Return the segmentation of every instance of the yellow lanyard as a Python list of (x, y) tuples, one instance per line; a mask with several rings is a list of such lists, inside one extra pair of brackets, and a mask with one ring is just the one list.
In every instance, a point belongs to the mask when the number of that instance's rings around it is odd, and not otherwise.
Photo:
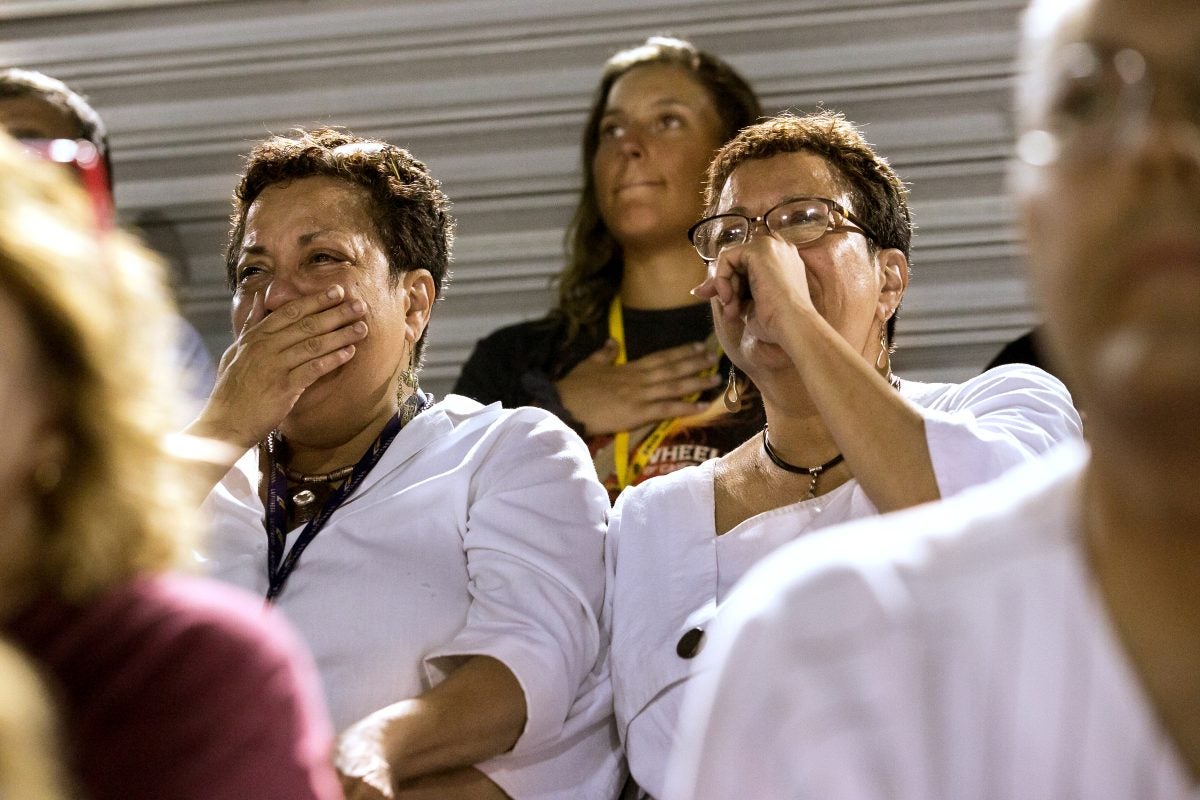
[[(631, 461), (629, 452), (630, 438), (630, 431), (620, 431), (615, 433), (613, 442), (615, 474), (620, 491), (637, 480), (654, 452), (663, 441), (675, 428), (678, 418), (672, 417), (660, 421), (635, 450)], [(617, 343), (617, 353), (615, 363), (619, 365), (627, 363), (627, 353), (624, 333), (622, 308), (619, 296), (615, 296), (610, 306), (608, 322), (609, 336)], [(685, 398), (689, 402), (694, 402), (699, 399), (700, 392), (696, 392)], [(702, 373), (708, 375), (715, 374), (715, 365)]]

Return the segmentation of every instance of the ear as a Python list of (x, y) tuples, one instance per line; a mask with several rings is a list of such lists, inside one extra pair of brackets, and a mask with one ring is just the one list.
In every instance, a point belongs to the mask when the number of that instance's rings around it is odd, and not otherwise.
[(427, 269), (419, 268), (403, 273), (399, 289), (406, 297), (406, 339), (413, 344), (420, 339), (427, 325), (436, 297), (436, 287), (431, 274)]
[(890, 319), (900, 304), (909, 282), (909, 266), (906, 258), (900, 250), (895, 248), (888, 248), (880, 251), (876, 258), (880, 280), (880, 288), (877, 301), (877, 316), (882, 322)]

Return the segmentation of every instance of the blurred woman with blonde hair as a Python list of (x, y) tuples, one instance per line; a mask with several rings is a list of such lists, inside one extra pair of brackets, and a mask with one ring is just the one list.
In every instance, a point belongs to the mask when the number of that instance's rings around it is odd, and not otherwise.
[(65, 800), (70, 796), (60, 755), (57, 725), (53, 707), (43, 682), (27, 659), (9, 644), (0, 642), (0, 798), (19, 798), (23, 800)]
[(0, 389), (5, 441), (0, 450), (0, 506), (6, 513), (0, 540), (0, 629), (46, 676), (62, 710), (65, 760), (85, 797), (108, 798), (338, 798), (328, 756), (332, 736), (316, 695), (312, 671), (288, 630), (251, 598), (205, 580), (167, 573), (186, 556), (196, 498), (165, 444), (179, 398), (170, 352), (172, 316), (156, 261), (100, 218), (71, 182), (0, 134)]

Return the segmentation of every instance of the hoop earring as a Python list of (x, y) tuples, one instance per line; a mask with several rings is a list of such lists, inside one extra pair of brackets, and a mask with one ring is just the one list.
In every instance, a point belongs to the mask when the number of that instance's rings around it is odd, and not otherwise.
[(737, 368), (731, 365), (728, 377), (727, 384), (723, 397), (723, 402), (726, 409), (731, 413), (738, 413), (743, 407), (743, 399), (739, 390), (736, 369)]

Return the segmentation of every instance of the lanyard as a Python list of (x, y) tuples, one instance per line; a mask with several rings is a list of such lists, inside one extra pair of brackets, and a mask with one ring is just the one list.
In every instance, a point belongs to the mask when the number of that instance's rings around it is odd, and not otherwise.
[[(379, 461), (406, 421), (400, 411), (388, 420), (380, 434), (355, 465), (349, 477), (326, 501), (320, 510), (305, 526), (285, 558), (287, 512), (284, 498), (287, 491), (286, 470), (278, 458), (279, 441), (277, 432), (267, 437), (267, 511), (264, 522), (268, 541), (268, 570), (269, 586), (265, 599), (271, 603), (279, 596), (305, 548), (313, 541), (332, 515), (357, 488)], [(416, 414), (432, 405), (433, 399), (418, 390), (415, 394)]]
[[(619, 491), (635, 482), (644, 469), (653, 453), (676, 427), (680, 418), (672, 417), (660, 421), (641, 442), (630, 458), (630, 431), (617, 431), (614, 436), (614, 466)], [(624, 330), (622, 306), (618, 295), (614, 297), (610, 306), (608, 322), (609, 336), (617, 343), (617, 353), (615, 363), (619, 365), (627, 363), (627, 353)], [(685, 398), (689, 403), (697, 401), (701, 393), (695, 392)], [(713, 366), (702, 374), (714, 375), (717, 367)]]

